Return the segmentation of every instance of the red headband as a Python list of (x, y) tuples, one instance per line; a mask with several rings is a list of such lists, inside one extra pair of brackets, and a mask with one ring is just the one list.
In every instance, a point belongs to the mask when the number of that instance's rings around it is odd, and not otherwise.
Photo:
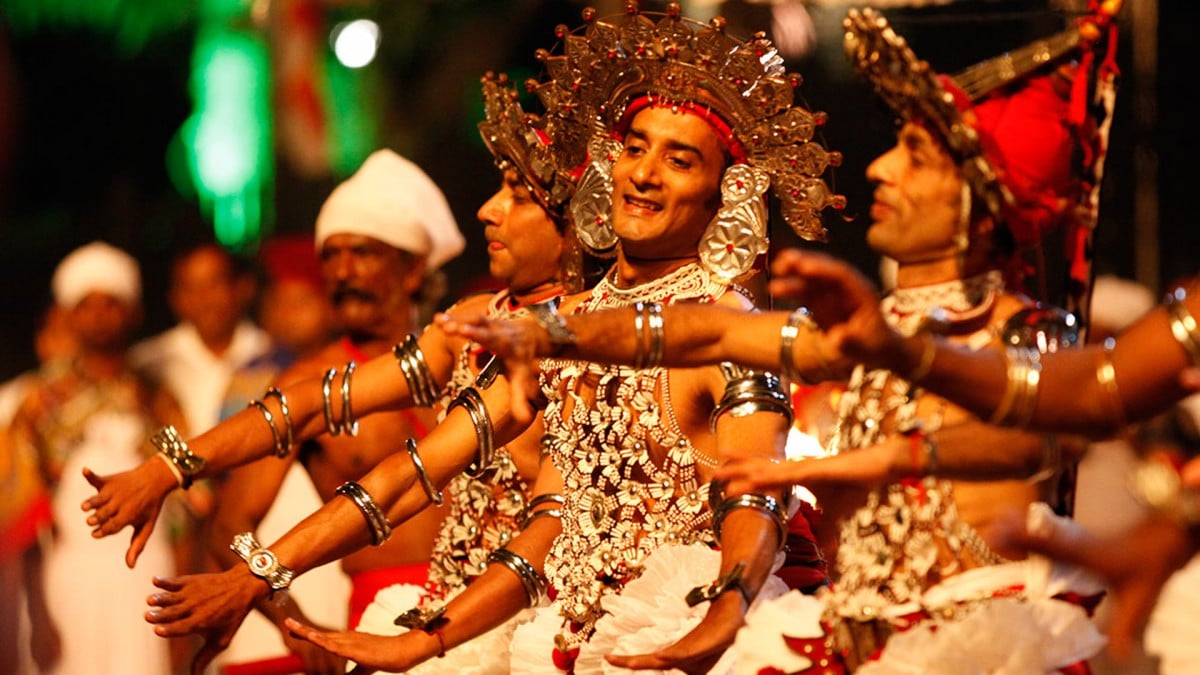
[(628, 105), (614, 131), (616, 137), (622, 140), (637, 113), (649, 108), (664, 108), (693, 115), (706, 122), (716, 134), (723, 148), (732, 158), (734, 164), (746, 163), (747, 157), (744, 147), (734, 134), (731, 126), (709, 106), (694, 101), (673, 102), (660, 98), (655, 98), (651, 93), (634, 98)]

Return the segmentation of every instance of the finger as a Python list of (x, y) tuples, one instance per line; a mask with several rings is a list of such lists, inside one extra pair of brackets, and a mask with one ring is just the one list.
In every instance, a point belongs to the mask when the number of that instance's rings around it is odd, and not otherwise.
[[(90, 485), (98, 490), (102, 489), (106, 482), (106, 479), (96, 474), (85, 466), (82, 470), (83, 475)], [(101, 498), (103, 496), (99, 494), (84, 502), (86, 503), (95, 499)], [(103, 501), (107, 501), (107, 497), (103, 497)]]
[(131, 543), (125, 557), (126, 564), (130, 569), (134, 568), (137, 560), (141, 553), (144, 549), (153, 530), (153, 520), (133, 529), (134, 533), (131, 539)]
[[(153, 576), (152, 581), (153, 585), (159, 588), (173, 593), (182, 590), (184, 586), (183, 582), (179, 579), (174, 577), (169, 577)], [(165, 595), (163, 594), (155, 594), (158, 595)]]
[(193, 659), (191, 671), (192, 675), (203, 675), (208, 665), (224, 648), (220, 645), (206, 640)]
[(662, 670), (668, 662), (657, 654), (631, 655), (608, 654), (604, 657), (609, 663), (617, 667), (633, 670), (640, 670), (647, 669)]

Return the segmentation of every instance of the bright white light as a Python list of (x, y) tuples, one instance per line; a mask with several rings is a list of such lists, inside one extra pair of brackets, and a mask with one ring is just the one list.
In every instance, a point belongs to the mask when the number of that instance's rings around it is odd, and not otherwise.
[(380, 40), (380, 30), (378, 25), (373, 21), (366, 19), (359, 19), (335, 25), (331, 33), (331, 41), (335, 55), (342, 64), (349, 68), (362, 68), (373, 61), (377, 53)]

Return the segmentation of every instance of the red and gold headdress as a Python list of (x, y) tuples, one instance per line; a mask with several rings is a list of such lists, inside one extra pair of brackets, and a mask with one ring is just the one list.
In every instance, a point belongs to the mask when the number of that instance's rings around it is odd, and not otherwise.
[[(936, 74), (927, 62), (918, 59), (902, 37), (895, 33), (882, 15), (871, 9), (851, 10), (844, 22), (846, 54), (859, 71), (871, 81), (880, 97), (905, 121), (919, 120), (944, 141), (949, 152), (958, 160), (965, 180), (993, 216), (1010, 230), (1019, 246), (1036, 248), (1049, 230), (1066, 225), (1069, 229), (1072, 294), (1079, 294), (1091, 281), (1086, 242), (1095, 223), (1099, 184), (1107, 142), (1107, 124), (1090, 118), (1089, 84), (1094, 91), (1095, 104), (1110, 120), (1115, 76), (1115, 16), (1122, 2), (1110, 0), (1094, 4), (1093, 12), (1060, 33), (975, 65), (952, 77)], [(1096, 47), (1107, 44), (1109, 52), (1094, 74)], [(1065, 89), (1053, 79), (1066, 74)], [(1077, 65), (1065, 58), (1083, 54)]]
[[(558, 32), (564, 43), (561, 55), (542, 50), (537, 53), (548, 73), (548, 80), (529, 83), (546, 107), (545, 126), (560, 167), (589, 166), (578, 187), (572, 208), (583, 242), (598, 252), (616, 245), (607, 223), (610, 203), (603, 200), (611, 190), (611, 164), (620, 149), (618, 138), (635, 108), (645, 105), (664, 105), (704, 117), (717, 130), (735, 164), (745, 165), (723, 181), (726, 203), (736, 202), (738, 209), (762, 209), (760, 196), (769, 188), (780, 201), (782, 216), (799, 236), (812, 240), (824, 240), (821, 211), (844, 206), (844, 199), (830, 191), (821, 177), (828, 167), (840, 164), (841, 154), (828, 151), (812, 139), (825, 114), (808, 111), (794, 101), (800, 76), (786, 73), (774, 45), (761, 33), (744, 42), (725, 34), (725, 22), (719, 16), (707, 25), (682, 17), (678, 3), (670, 3), (665, 14), (640, 12), (636, 2), (630, 1), (623, 16), (600, 20), (591, 8), (583, 11), (585, 26), (575, 33), (560, 25)], [(718, 273), (731, 278), (747, 271), (758, 255), (766, 251), (765, 217), (760, 229), (730, 215), (719, 228), (715, 221), (701, 243), (702, 260), (710, 261)]]

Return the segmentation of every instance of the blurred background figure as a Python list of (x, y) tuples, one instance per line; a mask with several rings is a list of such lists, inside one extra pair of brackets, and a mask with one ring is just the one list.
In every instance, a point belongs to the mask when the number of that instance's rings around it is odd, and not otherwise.
[[(30, 575), (41, 572), (48, 611), (45, 621), (32, 621), (31, 645), (34, 658), (43, 672), (68, 674), (85, 673), (169, 673), (171, 645), (145, 629), (140, 600), (154, 589), (147, 576), (131, 574), (118, 559), (120, 544), (110, 551), (107, 542), (92, 540), (89, 527), (79, 522), (79, 505), (90, 488), (80, 473), (84, 465), (108, 472), (135, 466), (146, 456), (149, 436), (164, 423), (183, 423), (180, 408), (171, 395), (131, 370), (125, 354), (141, 319), (141, 281), (137, 262), (127, 253), (98, 241), (75, 250), (56, 267), (52, 284), (54, 298), (75, 338), (69, 357), (52, 360), (38, 370), (36, 381), (12, 418), (9, 434), (12, 452), (36, 466), (37, 477), (49, 495), (51, 520), (40, 534), (41, 542), (24, 552)], [(148, 543), (148, 567), (157, 570), (176, 569), (166, 528)]]
[[(23, 556), (37, 545), (38, 532), (50, 522), (50, 504), (46, 490), (38, 475), (36, 463), (28, 453), (14, 453), (7, 432), (8, 424), (25, 397), (37, 385), (39, 369), (35, 368), (22, 373), (0, 386), (0, 422), (5, 430), (0, 436), (0, 599), (0, 673), (33, 672), (35, 653), (39, 664), (58, 652), (58, 634), (49, 623), (43, 587), (38, 569), (22, 564)], [(74, 351), (75, 339), (68, 323), (68, 312), (52, 303), (43, 313), (35, 326), (34, 345), (40, 366), (70, 355)], [(31, 624), (38, 624), (39, 649), (31, 653), (30, 646)]]

